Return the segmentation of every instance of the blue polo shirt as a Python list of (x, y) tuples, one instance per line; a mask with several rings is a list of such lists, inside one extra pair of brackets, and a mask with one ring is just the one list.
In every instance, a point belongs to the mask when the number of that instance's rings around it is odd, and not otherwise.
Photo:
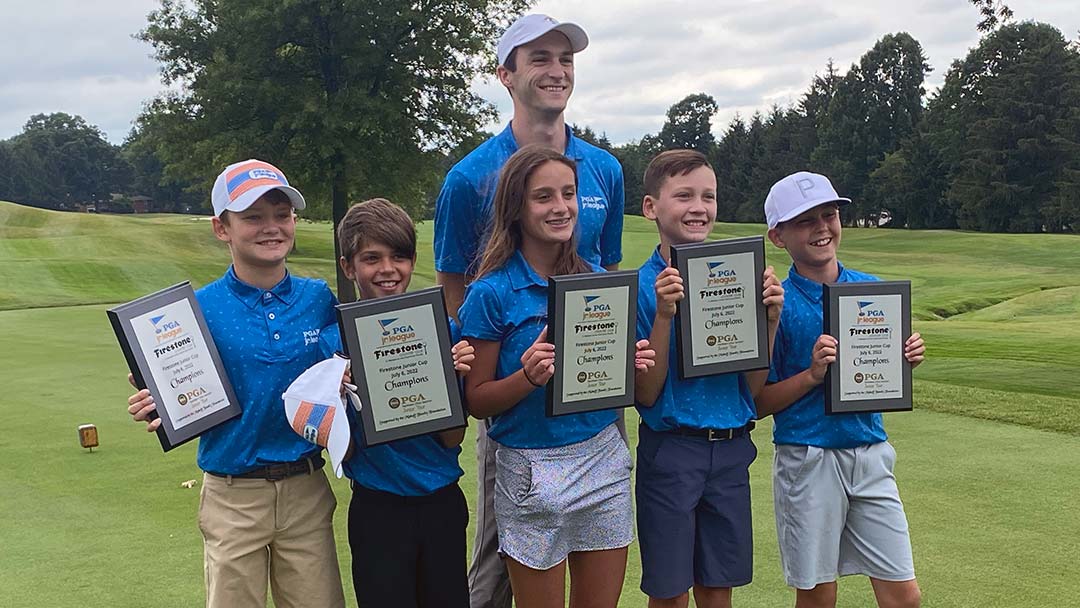
[[(430, 494), (457, 481), (464, 474), (458, 463), (461, 447), (446, 448), (436, 435), (426, 435), (404, 439), (369, 447), (363, 447), (362, 427), (353, 408), (347, 405), (347, 410), (354, 447), (352, 454), (342, 465), (346, 476), (364, 487), (401, 496), (422, 496)], [(324, 359), (331, 357), (333, 353), (342, 349), (339, 326), (335, 324), (324, 329), (320, 335)], [(451, 319), (451, 339), (455, 344), (460, 338), (460, 333), (455, 323)]]
[[(723, 429), (743, 427), (756, 416), (752, 395), (742, 373), (733, 373), (679, 380), (677, 366), (676, 328), (673, 322), (670, 339), (668, 375), (654, 406), (648, 407), (638, 404), (637, 409), (642, 419), (651, 430), (661, 432), (678, 428), (711, 429)], [(654, 254), (640, 267), (637, 318), (637, 339), (648, 339), (654, 325), (656, 310), (655, 282), (658, 274), (668, 267), (657, 247)]]
[(226, 372), (242, 408), (242, 415), (201, 435), (198, 451), (198, 464), (202, 470), (224, 474), (239, 474), (269, 464), (295, 461), (320, 451), (293, 431), (284, 413), (282, 402), (282, 393), (300, 374), (320, 360), (319, 336), (321, 329), (334, 321), (336, 299), (324, 281), (286, 275), (284, 279), (268, 291), (240, 282), (231, 266), (224, 276), (195, 292)]
[[(774, 444), (807, 445), (824, 448), (851, 448), (887, 440), (880, 413), (869, 413), (826, 415), (824, 403), (824, 385), (819, 385), (804, 395), (788, 407), (774, 415)], [(823, 330), (822, 284), (801, 276), (793, 264), (784, 282), (785, 300), (776, 337), (768, 382), (773, 383), (787, 379), (809, 368), (811, 364), (813, 347)], [(878, 281), (878, 277), (847, 269), (840, 263), (837, 282)]]
[[(522, 368), (520, 358), (547, 325), (547, 281), (538, 275), (518, 250), (503, 267), (478, 278), (468, 287), (465, 300), (459, 311), (464, 337), (501, 343), (495, 375), (496, 380), (510, 376)], [(500, 444), (515, 448), (547, 448), (564, 446), (590, 439), (616, 420), (617, 413), (611, 410), (547, 417), (545, 413), (545, 388), (539, 387), (529, 393), (526, 398), (501, 414), (491, 418), (487, 434)], [(597, 265), (593, 271), (602, 271)]]
[[(493, 202), (500, 171), (505, 163), (518, 149), (510, 124), (502, 132), (481, 144), (453, 167), (448, 174), (436, 202), (435, 217), (435, 267), (438, 272), (469, 274), (476, 270), (476, 263), (482, 253), (491, 221)], [(611, 154), (574, 136), (568, 126), (565, 155), (577, 162), (577, 189), (579, 209), (577, 232), (579, 254), (592, 265), (609, 266), (622, 261), (621, 246), (624, 204), (624, 185), (621, 165)]]

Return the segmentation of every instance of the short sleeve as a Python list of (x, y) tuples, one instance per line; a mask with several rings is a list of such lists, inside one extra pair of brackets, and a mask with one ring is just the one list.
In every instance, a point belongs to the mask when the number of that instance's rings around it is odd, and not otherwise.
[(623, 258), (622, 249), (622, 237), (625, 201), (624, 177), (621, 167), (614, 160), (615, 164), (611, 182), (611, 191), (606, 194), (609, 206), (604, 226), (601, 233), (600, 240), (601, 265), (607, 267), (621, 262)]
[(320, 330), (319, 339), (319, 352), (322, 360), (330, 358), (337, 352), (344, 350), (342, 344), (339, 326), (335, 323), (325, 327)]
[(454, 344), (462, 340), (462, 336), (461, 327), (453, 317), (448, 317), (448, 324), (451, 343)]
[(452, 169), (446, 177), (436, 202), (434, 236), (435, 267), (438, 272), (465, 274), (478, 253), (480, 236), (478, 231), (481, 223), (476, 219), (481, 202), (474, 187), (461, 172)]
[(502, 341), (506, 327), (501, 303), (494, 287), (485, 282), (475, 282), (468, 287), (464, 302), (459, 310), (459, 317), (462, 326), (461, 331), (462, 336), (491, 341)]

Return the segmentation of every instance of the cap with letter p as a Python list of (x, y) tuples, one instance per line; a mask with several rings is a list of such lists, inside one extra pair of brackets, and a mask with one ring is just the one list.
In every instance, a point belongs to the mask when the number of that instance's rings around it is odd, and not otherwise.
[(827, 177), (814, 173), (800, 171), (782, 178), (772, 186), (765, 201), (764, 208), (769, 230), (775, 228), (778, 224), (790, 220), (819, 205), (834, 202), (841, 206), (852, 201), (848, 198), (839, 196)]
[(528, 14), (520, 18), (510, 25), (500, 38), (497, 48), (498, 65), (503, 66), (514, 49), (537, 39), (552, 31), (558, 31), (562, 33), (569, 39), (572, 52), (577, 53), (585, 49), (589, 42), (588, 36), (582, 28), (576, 24), (567, 22), (561, 23), (549, 16), (542, 14)]
[(257, 199), (270, 190), (278, 189), (286, 194), (295, 210), (303, 210), (306, 205), (304, 198), (298, 190), (290, 186), (283, 172), (269, 163), (254, 159), (250, 159), (227, 166), (218, 176), (214, 184), (211, 197), (214, 215), (220, 218), (223, 211), (240, 212), (251, 206)]

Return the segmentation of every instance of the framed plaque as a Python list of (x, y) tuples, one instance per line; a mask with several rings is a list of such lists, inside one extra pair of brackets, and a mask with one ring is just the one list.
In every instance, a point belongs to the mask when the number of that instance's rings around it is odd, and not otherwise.
[(556, 276), (549, 279), (548, 292), (548, 339), (555, 347), (555, 374), (546, 389), (546, 413), (548, 417), (631, 406), (635, 397), (634, 384), (638, 274), (637, 270)]
[(878, 281), (872, 282), (828, 283), (823, 286), (823, 331), (839, 340), (836, 361), (828, 367), (825, 378), (825, 406), (827, 414), (903, 411), (912, 410), (912, 368), (904, 356), (904, 345), (911, 333), (910, 281)]
[(168, 451), (241, 414), (241, 409), (191, 286), (184, 282), (108, 310), (107, 314), (134, 379), (136, 387), (149, 390), (157, 407), (151, 418), (160, 417), (162, 421), (157, 434), (163, 450)]
[(442, 286), (406, 294), (337, 305), (337, 312), (344, 346), (352, 361), (352, 377), (363, 406), (359, 412), (364, 443), (370, 446), (466, 426), (466, 414), (451, 354), (452, 345)]
[(680, 379), (769, 368), (766, 307), (762, 303), (765, 262), (764, 238), (759, 236), (671, 246), (671, 262), (684, 280), (684, 299), (678, 304), (675, 317), (677, 364)]

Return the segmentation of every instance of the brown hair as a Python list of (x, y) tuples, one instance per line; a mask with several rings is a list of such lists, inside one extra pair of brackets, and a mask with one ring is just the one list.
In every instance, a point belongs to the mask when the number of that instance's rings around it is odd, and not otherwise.
[(347, 212), (339, 224), (337, 230), (337, 235), (342, 257), (349, 261), (365, 244), (376, 243), (386, 245), (395, 253), (411, 258), (415, 258), (417, 237), (415, 226), (409, 215), (399, 206), (383, 198), (375, 198), (354, 204)]
[(507, 70), (511, 72), (515, 72), (517, 68), (516, 63), (516, 56), (518, 48), (517, 46), (511, 50), (506, 59), (502, 64)]
[(644, 190), (646, 194), (654, 198), (658, 197), (662, 186), (666, 180), (677, 175), (686, 175), (698, 168), (703, 166), (713, 170), (706, 157), (698, 151), (689, 149), (666, 150), (651, 160), (644, 174)]
[[(528, 196), (527, 181), (537, 168), (549, 162), (557, 162), (571, 168), (577, 180), (576, 163), (557, 151), (538, 145), (531, 145), (522, 148), (510, 157), (501, 170), (494, 198), (491, 233), (480, 261), (476, 276), (480, 277), (503, 266), (521, 246), (522, 236), (520, 221)], [(587, 272), (591, 269), (576, 251), (576, 236), (569, 241), (559, 245), (554, 271), (556, 275)]]

